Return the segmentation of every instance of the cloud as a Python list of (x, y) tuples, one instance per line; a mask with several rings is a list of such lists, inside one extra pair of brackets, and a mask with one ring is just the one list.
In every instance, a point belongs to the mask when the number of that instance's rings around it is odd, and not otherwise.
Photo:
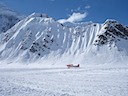
[(77, 11), (80, 11), (81, 7), (79, 6), (77, 9)]
[(82, 13), (84, 14), (80, 13), (73, 13), (67, 20), (67, 21), (72, 22), (78, 22), (83, 20), (87, 15), (87, 13)]
[(90, 9), (92, 7), (88, 5), (84, 7), (86, 8), (84, 9)]
[(70, 17), (66, 19), (62, 19), (58, 20), (58, 22), (63, 23), (69, 22), (73, 23), (82, 21), (87, 15), (86, 11), (85, 13), (81, 13), (77, 12), (79, 13), (73, 13)]

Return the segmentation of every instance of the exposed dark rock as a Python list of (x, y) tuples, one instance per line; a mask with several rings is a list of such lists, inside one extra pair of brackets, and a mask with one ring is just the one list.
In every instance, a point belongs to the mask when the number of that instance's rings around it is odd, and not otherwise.
[(21, 48), (22, 50), (26, 50), (27, 48), (26, 49), (23, 45)]
[(30, 49), (31, 52), (35, 53), (37, 50), (32, 46)]
[(96, 24), (92, 25), (95, 26), (96, 26)]
[(44, 39), (44, 42), (49, 43), (48, 40)]
[(47, 47), (44, 43), (43, 47), (47, 48)]
[(95, 41), (96, 45), (102, 45), (107, 43), (108, 42), (117, 42), (117, 40), (120, 41), (120, 39), (116, 39), (117, 37), (120, 38), (127, 40), (128, 40), (128, 31), (127, 27), (120, 24), (116, 21), (115, 20), (113, 21), (110, 20), (109, 22), (108, 20), (104, 23), (103, 27), (105, 30), (105, 31), (101, 33), (103, 34), (98, 35), (98, 39), (96, 40)]

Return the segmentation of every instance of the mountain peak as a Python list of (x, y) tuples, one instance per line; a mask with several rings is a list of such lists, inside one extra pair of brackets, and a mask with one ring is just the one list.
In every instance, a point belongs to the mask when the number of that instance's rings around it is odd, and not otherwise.
[(119, 22), (113, 19), (107, 19), (104, 24), (112, 24), (119, 23)]
[(117, 21), (115, 20), (109, 19), (107, 20), (106, 20), (101, 29), (99, 32), (99, 33), (95, 42), (96, 45), (100, 45), (109, 44), (109, 45), (117, 42), (118, 41), (124, 40), (128, 40), (128, 28), (125, 26), (121, 24)]
[(43, 13), (44, 14), (40, 13), (34, 13), (36, 12), (33, 13), (27, 17), (30, 17), (28, 18), (35, 17), (39, 17), (46, 18), (50, 18), (48, 15)]
[(0, 3), (0, 33), (4, 33), (5, 32), (13, 26), (22, 19), (25, 17), (12, 10), (7, 7), (5, 7), (7, 6), (2, 3)]

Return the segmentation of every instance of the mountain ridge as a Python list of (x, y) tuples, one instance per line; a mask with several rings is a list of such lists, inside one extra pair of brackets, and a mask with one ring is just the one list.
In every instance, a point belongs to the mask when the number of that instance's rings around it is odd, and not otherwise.
[[(86, 63), (103, 63), (110, 62), (115, 59), (116, 54), (117, 55), (122, 54), (121, 57), (119, 56), (118, 55), (116, 61), (123, 56), (127, 57), (128, 49), (127, 51), (128, 46), (127, 45), (128, 31), (127, 27), (114, 20), (108, 20), (103, 24), (94, 23), (90, 22), (86, 23), (69, 24), (62, 24), (53, 19), (47, 15), (38, 13), (33, 13), (19, 22), (2, 35), (2, 39), (0, 45), (1, 49), (0, 52), (1, 60), (11, 60), (15, 62), (21, 61), (26, 62), (41, 61), (50, 62), (51, 64), (61, 62), (62, 59), (63, 62)], [(109, 59), (111, 60), (105, 60), (105, 59), (109, 53), (110, 57)], [(103, 60), (98, 59), (102, 57), (103, 57)], [(60, 59), (59, 61), (57, 58), (61, 58)], [(81, 57), (79, 58), (77, 60), (77, 57)], [(74, 58), (75, 60), (71, 59)], [(45, 59), (47, 58), (48, 60)]]
[(14, 11), (10, 9), (5, 5), (2, 3), (0, 3), (0, 33), (4, 33), (5, 32), (17, 23), (22, 19), (25, 17), (21, 15)]

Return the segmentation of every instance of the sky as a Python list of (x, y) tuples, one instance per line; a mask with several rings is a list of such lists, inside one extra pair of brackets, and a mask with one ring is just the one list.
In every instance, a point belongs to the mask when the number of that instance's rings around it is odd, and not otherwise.
[(0, 0), (0, 2), (4, 3), (5, 5), (19, 13), (24, 15), (28, 15), (34, 12), (39, 13), (45, 13), (57, 20), (58, 20), (61, 22), (86, 22), (91, 21), (97, 23), (101, 23), (105, 22), (106, 19), (114, 19), (118, 21), (123, 24), (128, 25), (128, 0)]

